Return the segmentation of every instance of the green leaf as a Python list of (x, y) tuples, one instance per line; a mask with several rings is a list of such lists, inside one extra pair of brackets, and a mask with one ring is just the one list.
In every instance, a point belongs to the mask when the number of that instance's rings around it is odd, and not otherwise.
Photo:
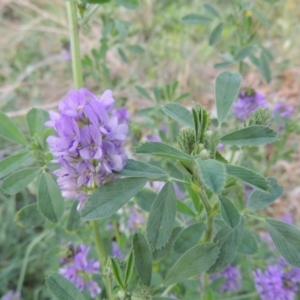
[(135, 54), (136, 54), (140, 55), (144, 53), (145, 51), (141, 46), (137, 45), (130, 45), (126, 47), (127, 50)]
[(15, 218), (16, 221), (19, 226), (24, 227), (32, 227), (37, 226), (43, 223), (45, 220), (44, 218), (39, 211), (36, 203), (25, 206), (16, 213)]
[(147, 178), (121, 178), (103, 185), (96, 189), (85, 204), (85, 205), (81, 212), (82, 219), (85, 221), (98, 219), (103, 218), (108, 218), (116, 212), (128, 202), (136, 193), (140, 191), (147, 182)]
[(208, 189), (216, 193), (217, 193), (223, 189), (225, 185), (226, 179), (225, 168), (223, 164), (215, 160), (210, 159), (206, 160), (196, 159), (197, 166), (199, 167), (200, 171), (200, 176), (203, 182)]
[(252, 255), (258, 252), (258, 247), (254, 235), (244, 228), (244, 232), (242, 240), (237, 250), (239, 253), (247, 255)]
[(148, 92), (143, 88), (139, 86), (135, 86), (136, 90), (143, 96), (147, 99), (151, 101), (153, 101), (153, 100)]
[(214, 64), (214, 68), (219, 69), (229, 67), (231, 64), (232, 66), (232, 61), (224, 61), (222, 62), (221, 62)]
[(83, 2), (93, 4), (104, 4), (109, 2), (112, 0), (83, 0)]
[(50, 175), (46, 173), (42, 173), (39, 178), (38, 185), (37, 196), (38, 204), (38, 208), (45, 218), (46, 217), (50, 222), (56, 223), (60, 220), (63, 214), (64, 210), (64, 200), (62, 197), (61, 192), (57, 184), (54, 179)]
[(127, 259), (126, 264), (125, 276), (124, 280), (125, 286), (126, 288), (131, 279), (133, 272), (135, 261), (134, 255), (134, 251), (132, 250), (131, 250)]
[(251, 170), (246, 168), (234, 165), (225, 164), (226, 171), (229, 175), (242, 180), (250, 185), (263, 191), (267, 191), (270, 187), (270, 186), (267, 180), (263, 177)]
[(73, 201), (73, 204), (70, 211), (66, 228), (67, 230), (68, 231), (73, 232), (71, 231), (76, 231), (79, 227), (81, 221), (81, 217), (80, 214), (77, 209), (78, 203), (78, 201)]
[(267, 193), (261, 191), (255, 190), (250, 194), (247, 204), (248, 209), (253, 211), (257, 211), (266, 207), (274, 201), (281, 196), (284, 190), (282, 186), (278, 185), (277, 181), (276, 179), (272, 177), (268, 177), (267, 180), (271, 186)]
[(42, 109), (33, 108), (28, 112), (26, 116), (27, 122), (29, 128), (30, 136), (32, 137), (36, 134), (40, 137), (42, 136), (43, 132), (46, 128), (45, 125), (44, 125), (47, 120), (49, 120), (49, 115), (46, 111), (40, 110)]
[(123, 176), (130, 177), (147, 177), (148, 179), (157, 180), (162, 179), (160, 180), (166, 179), (168, 178), (168, 174), (163, 170), (153, 165), (144, 162), (138, 161), (132, 159), (128, 159), (128, 160), (122, 171), (118, 172), (114, 172), (116, 173)]
[(128, 63), (129, 61), (125, 53), (122, 48), (118, 48), (118, 53), (123, 62)]
[(26, 150), (24, 150), (18, 153), (7, 157), (0, 161), (0, 178), (2, 178), (20, 168), (21, 167), (28, 165), (34, 162), (34, 160), (32, 156), (30, 151)]
[(204, 223), (203, 222), (199, 222), (192, 225), (186, 228), (179, 234), (174, 243), (173, 247), (174, 251), (181, 254), (185, 252), (189, 249), (197, 244), (206, 227)]
[(145, 188), (142, 189), (142, 190), (135, 195), (136, 200), (138, 205), (144, 210), (148, 212), (150, 212), (152, 204), (157, 196), (157, 194), (153, 191), (149, 189)]
[(154, 260), (158, 260), (162, 258), (170, 252), (173, 247), (174, 242), (179, 234), (182, 230), (182, 228), (180, 227), (175, 227), (172, 231), (171, 235), (166, 245), (160, 249), (156, 249), (154, 250), (152, 255)]
[(216, 18), (220, 18), (220, 16), (218, 12), (212, 5), (208, 4), (203, 4), (204, 9), (213, 16), (218, 17)]
[(10, 175), (3, 180), (3, 182), (2, 187), (5, 192), (10, 195), (15, 194), (21, 191), (28, 186), (28, 184), (32, 182), (39, 174), (41, 170), (38, 166), (34, 168), (27, 168), (16, 172)]
[(190, 93), (185, 93), (179, 96), (179, 97), (174, 100), (174, 102), (179, 102), (189, 97), (190, 95)]
[(208, 272), (209, 274), (213, 274), (221, 272), (224, 269), (231, 263), (240, 244), (243, 236), (244, 230), (244, 220), (242, 216), (239, 224), (236, 228), (232, 229), (227, 226), (222, 227), (217, 233), (213, 240), (213, 241), (220, 249), (220, 253), (216, 261), (211, 267)]
[(172, 232), (173, 227), (175, 219), (176, 211), (176, 197), (174, 188), (172, 182), (167, 182), (162, 189), (155, 200), (151, 208), (146, 229), (147, 233), (147, 237), (150, 245), (152, 249), (162, 248), (168, 241)]
[(133, 241), (133, 247), (135, 259), (135, 264), (137, 272), (143, 284), (147, 286), (150, 286), (151, 282), (152, 270), (152, 254), (147, 240), (144, 235), (140, 233), (136, 233), (134, 236)]
[(86, 300), (83, 296), (72, 282), (71, 282), (63, 276), (62, 275), (53, 273), (46, 279), (46, 283), (48, 288), (55, 297), (60, 300)]
[(9, 117), (5, 114), (1, 112), (0, 113), (0, 135), (1, 135), (6, 138), (23, 145), (27, 145), (27, 141), (25, 137), (19, 130)]
[(151, 154), (157, 156), (176, 159), (179, 160), (193, 160), (193, 158), (189, 155), (174, 148), (166, 144), (159, 142), (147, 142), (143, 144), (136, 148), (136, 153), (139, 154)]
[(189, 127), (194, 128), (194, 124), (191, 112), (188, 110), (183, 106), (179, 104), (173, 103), (168, 103), (162, 107), (163, 112), (170, 117), (176, 121), (180, 123)]
[(210, 35), (209, 40), (209, 45), (211, 45), (211, 46), (215, 44), (219, 39), (222, 33), (223, 29), (223, 23), (219, 23), (213, 30)]
[(177, 211), (184, 214), (194, 217), (196, 216), (196, 215), (192, 209), (183, 202), (181, 200), (177, 200), (176, 203)]
[(271, 129), (268, 127), (257, 125), (253, 125), (255, 126), (252, 126), (237, 130), (226, 135), (220, 138), (220, 142), (228, 145), (247, 146), (257, 145), (261, 145), (273, 142), (278, 140), (276, 132)]
[(121, 268), (119, 263), (117, 259), (112, 257), (111, 258), (111, 265), (114, 276), (114, 278), (122, 289), (125, 289), (125, 285)]
[(222, 124), (230, 110), (233, 103), (236, 99), (241, 85), (242, 79), (241, 75), (239, 73), (235, 72), (224, 71), (217, 76), (215, 86), (215, 94), (217, 110), (219, 125)]
[(186, 23), (187, 24), (207, 24), (211, 22), (212, 20), (213, 19), (197, 14), (188, 14), (182, 18), (182, 22)]
[(216, 245), (212, 243), (204, 244), (197, 245), (191, 248), (181, 256), (171, 268), (168, 272), (165, 279), (163, 283), (164, 286), (168, 286), (174, 284), (184, 281), (191, 277), (198, 275), (203, 272), (209, 269), (213, 265), (217, 258), (219, 253), (219, 249)]
[(116, 0), (116, 1), (119, 5), (123, 6), (128, 9), (137, 9), (140, 5), (140, 4), (139, 0)]
[(233, 228), (237, 227), (240, 221), (240, 216), (239, 212), (233, 203), (227, 198), (221, 195), (219, 195), (220, 207), (221, 211), (221, 215), (224, 221), (229, 227)]
[(280, 253), (285, 259), (289, 263), (294, 266), (300, 268), (300, 231), (291, 225), (274, 219), (266, 219), (266, 223), (267, 229), (276, 247)]
[(266, 81), (268, 83), (270, 83), (271, 79), (271, 71), (269, 65), (269, 61), (267, 55), (262, 51), (260, 56), (259, 59), (259, 69), (263, 77)]
[(243, 60), (247, 57), (253, 52), (254, 48), (252, 45), (251, 45), (244, 47), (240, 49), (239, 50), (235, 55), (234, 58), (235, 61), (239, 61), (238, 62)]

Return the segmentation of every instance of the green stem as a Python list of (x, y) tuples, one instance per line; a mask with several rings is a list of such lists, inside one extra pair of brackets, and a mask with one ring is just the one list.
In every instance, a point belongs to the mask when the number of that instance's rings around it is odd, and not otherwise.
[(80, 89), (83, 85), (82, 69), (80, 55), (80, 50), (78, 32), (79, 28), (78, 27), (77, 14), (76, 3), (72, 1), (66, 1), (67, 11), (68, 20), (69, 26), (70, 42), (71, 54), (72, 68), (74, 84), (76, 89)]
[(48, 231), (44, 231), (44, 232), (34, 238), (28, 246), (26, 250), (19, 278), (17, 288), (17, 292), (21, 293), (22, 288), (24, 279), (25, 277), (27, 266), (29, 261), (29, 257), (31, 253), (31, 252), (36, 245), (41, 243), (42, 239), (43, 239), (48, 236), (49, 237), (53, 235), (53, 233)]
[(205, 242), (208, 243), (211, 241), (212, 234), (213, 230), (213, 227), (214, 217), (209, 215), (207, 217), (206, 231), (205, 234)]
[[(91, 222), (93, 227), (95, 238), (96, 247), (98, 255), (101, 265), (102, 270), (105, 271), (106, 261), (107, 256), (103, 245), (104, 245), (100, 232), (98, 225), (98, 222), (95, 220)], [(105, 273), (103, 277), (102, 277), (105, 284), (107, 296), (109, 300), (112, 299), (111, 286), (110, 279), (105, 277), (106, 275)]]

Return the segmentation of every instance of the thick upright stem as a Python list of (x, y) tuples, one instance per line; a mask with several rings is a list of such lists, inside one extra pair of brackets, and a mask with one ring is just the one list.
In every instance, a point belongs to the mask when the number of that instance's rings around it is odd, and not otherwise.
[(72, 68), (74, 84), (76, 89), (80, 89), (83, 85), (82, 69), (80, 55), (80, 49), (78, 33), (78, 27), (77, 16), (76, 3), (72, 1), (66, 1), (67, 11), (68, 21), (69, 25), (70, 43), (71, 54)]

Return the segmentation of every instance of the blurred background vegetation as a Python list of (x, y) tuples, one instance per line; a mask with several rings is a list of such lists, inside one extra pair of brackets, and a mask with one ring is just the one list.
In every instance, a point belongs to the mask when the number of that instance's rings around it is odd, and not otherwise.
[[(291, 105), (298, 109), (300, 98), (300, 38), (300, 2), (296, 0), (267, 1), (263, 0), (248, 1), (252, 8), (235, 12), (234, 0), (141, 0), (141, 6), (135, 10), (129, 10), (112, 1), (109, 5), (103, 5), (93, 11), (90, 20), (86, 15), (82, 15), (80, 32), (81, 50), (85, 86), (96, 94), (100, 94), (107, 88), (112, 89), (119, 106), (126, 105), (134, 117), (144, 119), (143, 115), (136, 116), (136, 112), (151, 105), (150, 101), (141, 96), (136, 86), (141, 86), (152, 94), (162, 93), (162, 98), (167, 98), (167, 86), (178, 82), (178, 95), (188, 93), (189, 95), (183, 102), (188, 106), (192, 106), (192, 101), (200, 103), (213, 111), (214, 78), (220, 71), (220, 63), (228, 62), (237, 51), (236, 46), (240, 26), (247, 26), (243, 21), (250, 17), (255, 32), (254, 41), (271, 55), (270, 68), (273, 78), (268, 84), (259, 69), (246, 60), (243, 77), (243, 87), (250, 86), (266, 95), (268, 102), (271, 106), (279, 102)], [(25, 122), (25, 114), (33, 107), (38, 107), (46, 110), (55, 109), (58, 103), (73, 86), (69, 53), (68, 27), (64, 0), (43, 1), (39, 0), (1, 0), (0, 5), (0, 104), (1, 110), (14, 119), (22, 131), (26, 131)], [(25, 191), (14, 197), (9, 197), (0, 192), (0, 283), (0, 296), (7, 288), (16, 289), (15, 283), (19, 277), (25, 252), (40, 228), (20, 229), (14, 221), (15, 212), (26, 204), (30, 203), (35, 199), (29, 191)], [(298, 144), (292, 155), (292, 160), (278, 160), (271, 170), (285, 188), (286, 192), (282, 198), (289, 201), (278, 201), (268, 210), (271, 215), (281, 215), (285, 212), (300, 212), (300, 189), (299, 185), (300, 153)], [(44, 288), (43, 265), (39, 254), (30, 255), (30, 250), (27, 262), (29, 266), (24, 284), (31, 295), (40, 300), (38, 291)], [(212, 20), (199, 24), (186, 24), (181, 18), (192, 13), (200, 14)], [(225, 25), (220, 38), (211, 46), (209, 40), (212, 32), (222, 18)], [(6, 140), (0, 138), (0, 156), (4, 157), (17, 149)], [(206, 4), (214, 7), (221, 14), (220, 19)], [(40, 244), (39, 251), (44, 252), (48, 245), (35, 241)], [(237, 65), (225, 64), (227, 69), (237, 70)], [(292, 145), (294, 137), (292, 135), (286, 146)], [(151, 129), (145, 125), (144, 131), (151, 134)], [(267, 155), (272, 155), (272, 146)]]

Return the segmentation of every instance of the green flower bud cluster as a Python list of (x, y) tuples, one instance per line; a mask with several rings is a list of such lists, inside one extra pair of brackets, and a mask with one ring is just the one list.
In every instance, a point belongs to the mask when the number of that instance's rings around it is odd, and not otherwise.
[(269, 126), (271, 122), (271, 118), (272, 118), (270, 111), (266, 108), (259, 107), (255, 112), (250, 115), (248, 123), (248, 126), (259, 125), (265, 126)]

